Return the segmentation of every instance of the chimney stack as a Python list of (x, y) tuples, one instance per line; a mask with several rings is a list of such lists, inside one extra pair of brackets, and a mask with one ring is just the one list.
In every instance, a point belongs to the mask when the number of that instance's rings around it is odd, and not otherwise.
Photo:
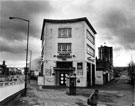
[(5, 59), (3, 62), (3, 66), (5, 66)]

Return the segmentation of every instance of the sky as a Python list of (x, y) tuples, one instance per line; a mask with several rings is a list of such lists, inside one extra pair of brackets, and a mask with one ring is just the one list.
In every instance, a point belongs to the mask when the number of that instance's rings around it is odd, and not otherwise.
[(41, 40), (40, 40), (43, 21), (44, 18), (51, 19), (70, 19), (74, 18), (87, 17), (90, 22), (96, 31), (97, 32), (96, 36), (96, 56), (98, 56), (98, 50), (97, 48), (103, 45), (109, 46), (113, 47), (113, 62), (114, 66), (127, 66), (131, 60), (135, 61), (135, 0), (41, 0), (4, 0), (0, 0), (0, 65), (5, 59), (7, 66), (20, 67), (20, 66), (25, 67), (26, 55), (26, 49), (27, 27), (27, 22), (20, 20), (15, 19), (13, 20), (9, 20), (9, 17), (18, 17), (30, 20), (30, 29), (29, 48), (32, 52), (32, 59), (40, 58), (41, 54)]

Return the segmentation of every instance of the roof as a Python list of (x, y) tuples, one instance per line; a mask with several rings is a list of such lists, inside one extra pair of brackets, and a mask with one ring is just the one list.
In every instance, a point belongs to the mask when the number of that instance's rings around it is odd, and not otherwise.
[(41, 41), (42, 39), (42, 38), (44, 30), (45, 24), (46, 22), (51, 23), (57, 24), (58, 23), (73, 23), (78, 22), (85, 21), (90, 28), (93, 32), (94, 34), (98, 34), (97, 33), (91, 24), (86, 17), (82, 17), (82, 18), (68, 19), (59, 20), (49, 19), (44, 19), (43, 22), (42, 30), (41, 35)]

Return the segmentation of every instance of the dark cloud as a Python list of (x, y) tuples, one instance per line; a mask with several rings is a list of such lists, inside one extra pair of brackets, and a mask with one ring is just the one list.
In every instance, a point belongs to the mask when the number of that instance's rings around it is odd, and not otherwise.
[[(41, 30), (43, 19), (44, 18), (52, 12), (54, 11), (54, 9), (51, 5), (49, 1), (9, 1), (4, 1), (0, 0), (0, 56), (1, 60), (6, 60), (10, 61), (19, 60), (25, 60), (26, 50), (25, 52), (26, 46), (26, 42), (28, 26), (28, 23), (20, 20), (9, 20), (9, 17), (18, 17), (30, 20), (30, 36), (29, 43), (31, 43), (32, 45), (29, 44), (29, 49), (33, 50), (33, 54), (33, 58), (37, 56), (40, 56), (40, 49), (38, 49), (42, 47), (36, 42), (39, 40), (40, 43)], [(37, 49), (34, 49), (33, 48), (33, 45), (34, 43), (38, 45), (34, 47), (37, 47)], [(35, 43), (35, 40), (33, 42), (33, 39), (37, 39)], [(40, 17), (40, 21), (39, 19)]]
[[(0, 39), (0, 57), (1, 61), (6, 60), (7, 62), (8, 63), (16, 65), (21, 64), (17, 62), (20, 62), (25, 63), (26, 57), (26, 41), (24, 40), (25, 41), (20, 41), (14, 40), (14, 42), (12, 42), (2, 39)], [(35, 45), (30, 43), (29, 46), (29, 50), (33, 51), (32, 52), (32, 59), (35, 59), (36, 57), (40, 57), (40, 50), (41, 52), (40, 48), (41, 49), (39, 44), (36, 43), (36, 44)], [(30, 52), (28, 52), (28, 62), (30, 59)], [(33, 42), (31, 43), (35, 43), (36, 42)]]
[(25, 61), (25, 55), (27, 32), (27, 23), (19, 20), (9, 20), (9, 17), (12, 16), (24, 18), (30, 20), (30, 38), (29, 47), (33, 52), (33, 58), (38, 57), (40, 56), (41, 48), (40, 41), (41, 31), (43, 20), (43, 18), (70, 18), (86, 16), (89, 20), (97, 32), (99, 36), (96, 36), (98, 40), (98, 41), (104, 43), (105, 41), (107, 45), (112, 44), (114, 48), (114, 51), (118, 52), (124, 50), (122, 49), (134, 50), (135, 48), (135, 14), (134, 16), (135, 10), (135, 1), (133, 0), (115, 0), (111, 1), (105, 0), (98, 1), (100, 0), (88, 0), (80, 1), (76, 0), (62, 1), (52, 1), (47, 0), (39, 1), (28, 0), (30, 1), (23, 0), (19, 1), (13, 0), (15, 1), (8, 1), (0, 0), (0, 58), (1, 60), (6, 59), (10, 61), (15, 60)]
[[(31, 36), (36, 37), (40, 37), (41, 29), (41, 25), (39, 28), (39, 22), (37, 18), (37, 16), (40, 16), (41, 14), (45, 16), (46, 15), (53, 11), (53, 9), (49, 3), (48, 1), (0, 1), (1, 6), (0, 13), (0, 29), (2, 33), (2, 35), (0, 35), (6, 39), (9, 39), (11, 35), (15, 37), (11, 37), (11, 40), (18, 40), (24, 39), (27, 37), (23, 36), (20, 36), (24, 34), (25, 36), (27, 33), (27, 22), (22, 22), (19, 20), (9, 20), (9, 18), (10, 16), (19, 17), (30, 20), (30, 32)], [(12, 33), (12, 35), (9, 34)]]
[(15, 21), (15, 24), (12, 22), (11, 23), (10, 22), (6, 28), (2, 27), (1, 27), (0, 31), (1, 29), (0, 36), (1, 34), (1, 38), (11, 41), (17, 40), (22, 41), (20, 40), (25, 40), (27, 35), (27, 28), (23, 26), (26, 26), (22, 24), (18, 25), (17, 26)]
[(0, 51), (2, 52), (6, 52), (14, 54), (20, 54), (18, 53), (23, 54), (25, 53), (26, 45), (25, 43), (18, 41), (11, 42), (6, 40), (0, 40)]
[[(117, 9), (109, 10), (102, 15), (102, 18), (100, 22), (100, 26), (102, 26), (102, 30), (106, 30), (105, 34), (106, 33), (109, 33), (108, 35), (106, 34), (106, 36), (111, 36), (113, 38), (115, 38), (115, 42), (114, 39), (112, 39), (114, 44), (119, 44), (124, 47), (124, 48), (129, 50), (130, 48), (131, 50), (135, 49), (135, 22), (135, 18), (133, 18), (132, 14), (130, 12), (126, 12), (116, 8)], [(111, 37), (105, 37), (109, 39), (107, 40), (112, 40), (109, 38)]]
[(48, 1), (1, 1), (1, 14), (6, 17), (6, 16), (10, 16), (8, 15), (12, 16), (12, 15), (14, 16), (28, 18), (34, 18), (32, 17), (36, 14), (45, 14), (50, 13), (53, 9)]

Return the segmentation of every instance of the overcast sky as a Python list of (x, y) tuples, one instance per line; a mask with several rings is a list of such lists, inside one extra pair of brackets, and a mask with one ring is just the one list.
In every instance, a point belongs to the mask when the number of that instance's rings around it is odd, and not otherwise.
[[(113, 58), (114, 62), (114, 66), (127, 66), (131, 59), (135, 61), (135, 0), (41, 0), (43, 1), (37, 0), (28, 0), (30, 1), (22, 0), (10, 0), (8, 1), (4, 0), (0, 0), (0, 59), (1, 65), (3, 60), (5, 60), (8, 66), (25, 66), (26, 46), (27, 26), (27, 22), (18, 20), (9, 20), (9, 17), (13, 16), (28, 19), (30, 20), (30, 36), (29, 49), (33, 51), (32, 58), (33, 59), (37, 58), (41, 56), (41, 42), (40, 40), (42, 24), (43, 24), (43, 19), (47, 18), (56, 19), (67, 19), (83, 17), (87, 17), (90, 22), (96, 31), (97, 32), (96, 39), (96, 49), (101, 45), (107, 44), (105, 46), (112, 46), (114, 51), (113, 52), (114, 57)], [(98, 55), (97, 52), (96, 50), (96, 55)]]

